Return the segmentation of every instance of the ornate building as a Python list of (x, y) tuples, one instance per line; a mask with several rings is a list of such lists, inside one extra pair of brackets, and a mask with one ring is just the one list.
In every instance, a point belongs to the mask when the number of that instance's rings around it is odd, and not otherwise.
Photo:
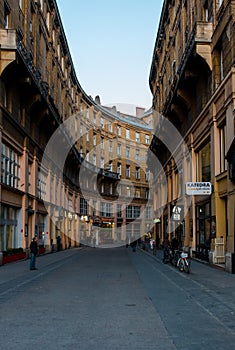
[[(64, 32), (56, 2), (52, 0), (5, 0), (0, 3), (0, 132), (1, 164), (0, 203), (1, 207), (0, 230), (0, 251), (18, 247), (28, 248), (32, 236), (37, 235), (41, 244), (49, 249), (56, 244), (56, 237), (61, 236), (63, 249), (81, 242), (100, 245), (110, 243), (119, 245), (125, 243), (126, 238), (142, 234), (152, 222), (151, 213), (151, 202), (149, 196), (149, 175), (146, 164), (146, 151), (151, 141), (151, 126), (141, 119), (131, 116), (127, 116), (102, 106), (98, 98), (94, 100), (83, 91), (77, 78)], [(150, 111), (143, 118), (149, 119)]]
[[(176, 234), (184, 246), (191, 246), (193, 255), (208, 260), (212, 263), (225, 263), (226, 270), (235, 272), (235, 262), (234, 258), (235, 246), (234, 236), (235, 228), (234, 143), (234, 72), (234, 44), (235, 40), (234, 21), (235, 16), (234, 7), (235, 2), (227, 0), (222, 1), (214, 0), (195, 1), (165, 0), (163, 6), (152, 62), (150, 77), (150, 85), (153, 96), (153, 113), (155, 113), (155, 135), (152, 142), (149, 164), (151, 166), (153, 153), (161, 163), (152, 167), (156, 181), (155, 200), (155, 216), (158, 222), (154, 227), (162, 239), (167, 233), (171, 236)], [(178, 141), (178, 145), (163, 137), (164, 132)], [(180, 209), (183, 215), (174, 215), (174, 210)]]

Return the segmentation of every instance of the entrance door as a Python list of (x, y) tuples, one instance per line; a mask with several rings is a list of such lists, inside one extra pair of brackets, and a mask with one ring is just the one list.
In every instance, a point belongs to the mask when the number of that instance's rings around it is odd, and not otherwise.
[(197, 227), (196, 246), (197, 256), (201, 259), (209, 261), (209, 252), (211, 240), (211, 225), (210, 221), (211, 217), (210, 212), (210, 203), (205, 203), (207, 204), (199, 205), (197, 207)]

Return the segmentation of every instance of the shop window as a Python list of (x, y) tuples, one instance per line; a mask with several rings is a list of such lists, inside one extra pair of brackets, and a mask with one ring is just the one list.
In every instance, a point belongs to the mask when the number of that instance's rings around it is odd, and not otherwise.
[(204, 181), (202, 182), (210, 181), (211, 179), (211, 165), (210, 167), (211, 162), (211, 158), (210, 151), (211, 151), (210, 142), (208, 142), (197, 154), (197, 181)]

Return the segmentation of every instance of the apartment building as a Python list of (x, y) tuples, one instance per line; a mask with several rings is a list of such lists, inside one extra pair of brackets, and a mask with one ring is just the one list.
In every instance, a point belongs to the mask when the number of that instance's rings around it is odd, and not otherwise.
[[(146, 151), (151, 141), (152, 127), (144, 121), (133, 116), (126, 116), (103, 107), (98, 99), (93, 99), (86, 94), (78, 81), (63, 28), (56, 1), (38, 0), (5, 0), (0, 3), (0, 135), (1, 157), (0, 207), (1, 211), (0, 226), (0, 251), (20, 247), (27, 249), (33, 235), (38, 236), (40, 244), (51, 250), (56, 244), (56, 238), (60, 235), (63, 249), (80, 243), (101, 245), (110, 243), (118, 245), (126, 243), (126, 238), (141, 235), (152, 224), (149, 176), (146, 163)], [(151, 111), (145, 114), (149, 120)]]
[[(155, 230), (161, 237), (177, 235), (183, 246), (191, 248), (192, 254), (213, 264), (224, 264), (227, 271), (235, 272), (235, 263), (234, 259), (235, 245), (234, 237), (235, 223), (234, 139), (235, 126), (234, 119), (234, 44), (235, 40), (234, 23), (234, 1), (226, 0), (222, 1), (214, 0), (194, 1), (164, 0), (152, 61), (150, 76), (150, 85), (153, 96), (153, 116), (155, 133), (150, 149), (149, 163), (151, 167), (153, 155), (159, 160), (160, 166), (153, 165), (152, 169), (155, 173), (156, 185), (154, 202), (155, 220)], [(162, 136), (165, 131), (169, 137), (178, 139), (178, 145), (169, 142)]]

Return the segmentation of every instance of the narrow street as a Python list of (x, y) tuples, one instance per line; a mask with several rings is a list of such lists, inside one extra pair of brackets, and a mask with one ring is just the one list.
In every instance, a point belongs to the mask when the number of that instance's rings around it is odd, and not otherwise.
[(121, 247), (116, 249), (78, 248), (45, 255), (37, 259), (38, 271), (29, 271), (29, 260), (5, 265), (0, 268), (0, 319), (1, 341), (5, 350), (18, 349), (22, 350), (35, 349), (79, 349), (83, 350), (94, 349), (100, 350), (127, 349), (190, 350), (207, 349), (229, 350), (234, 347), (235, 339), (235, 276), (196, 261), (192, 261), (192, 270), (190, 274), (180, 273), (175, 267), (161, 263), (161, 251), (155, 257), (138, 249), (134, 254), (130, 248)]

